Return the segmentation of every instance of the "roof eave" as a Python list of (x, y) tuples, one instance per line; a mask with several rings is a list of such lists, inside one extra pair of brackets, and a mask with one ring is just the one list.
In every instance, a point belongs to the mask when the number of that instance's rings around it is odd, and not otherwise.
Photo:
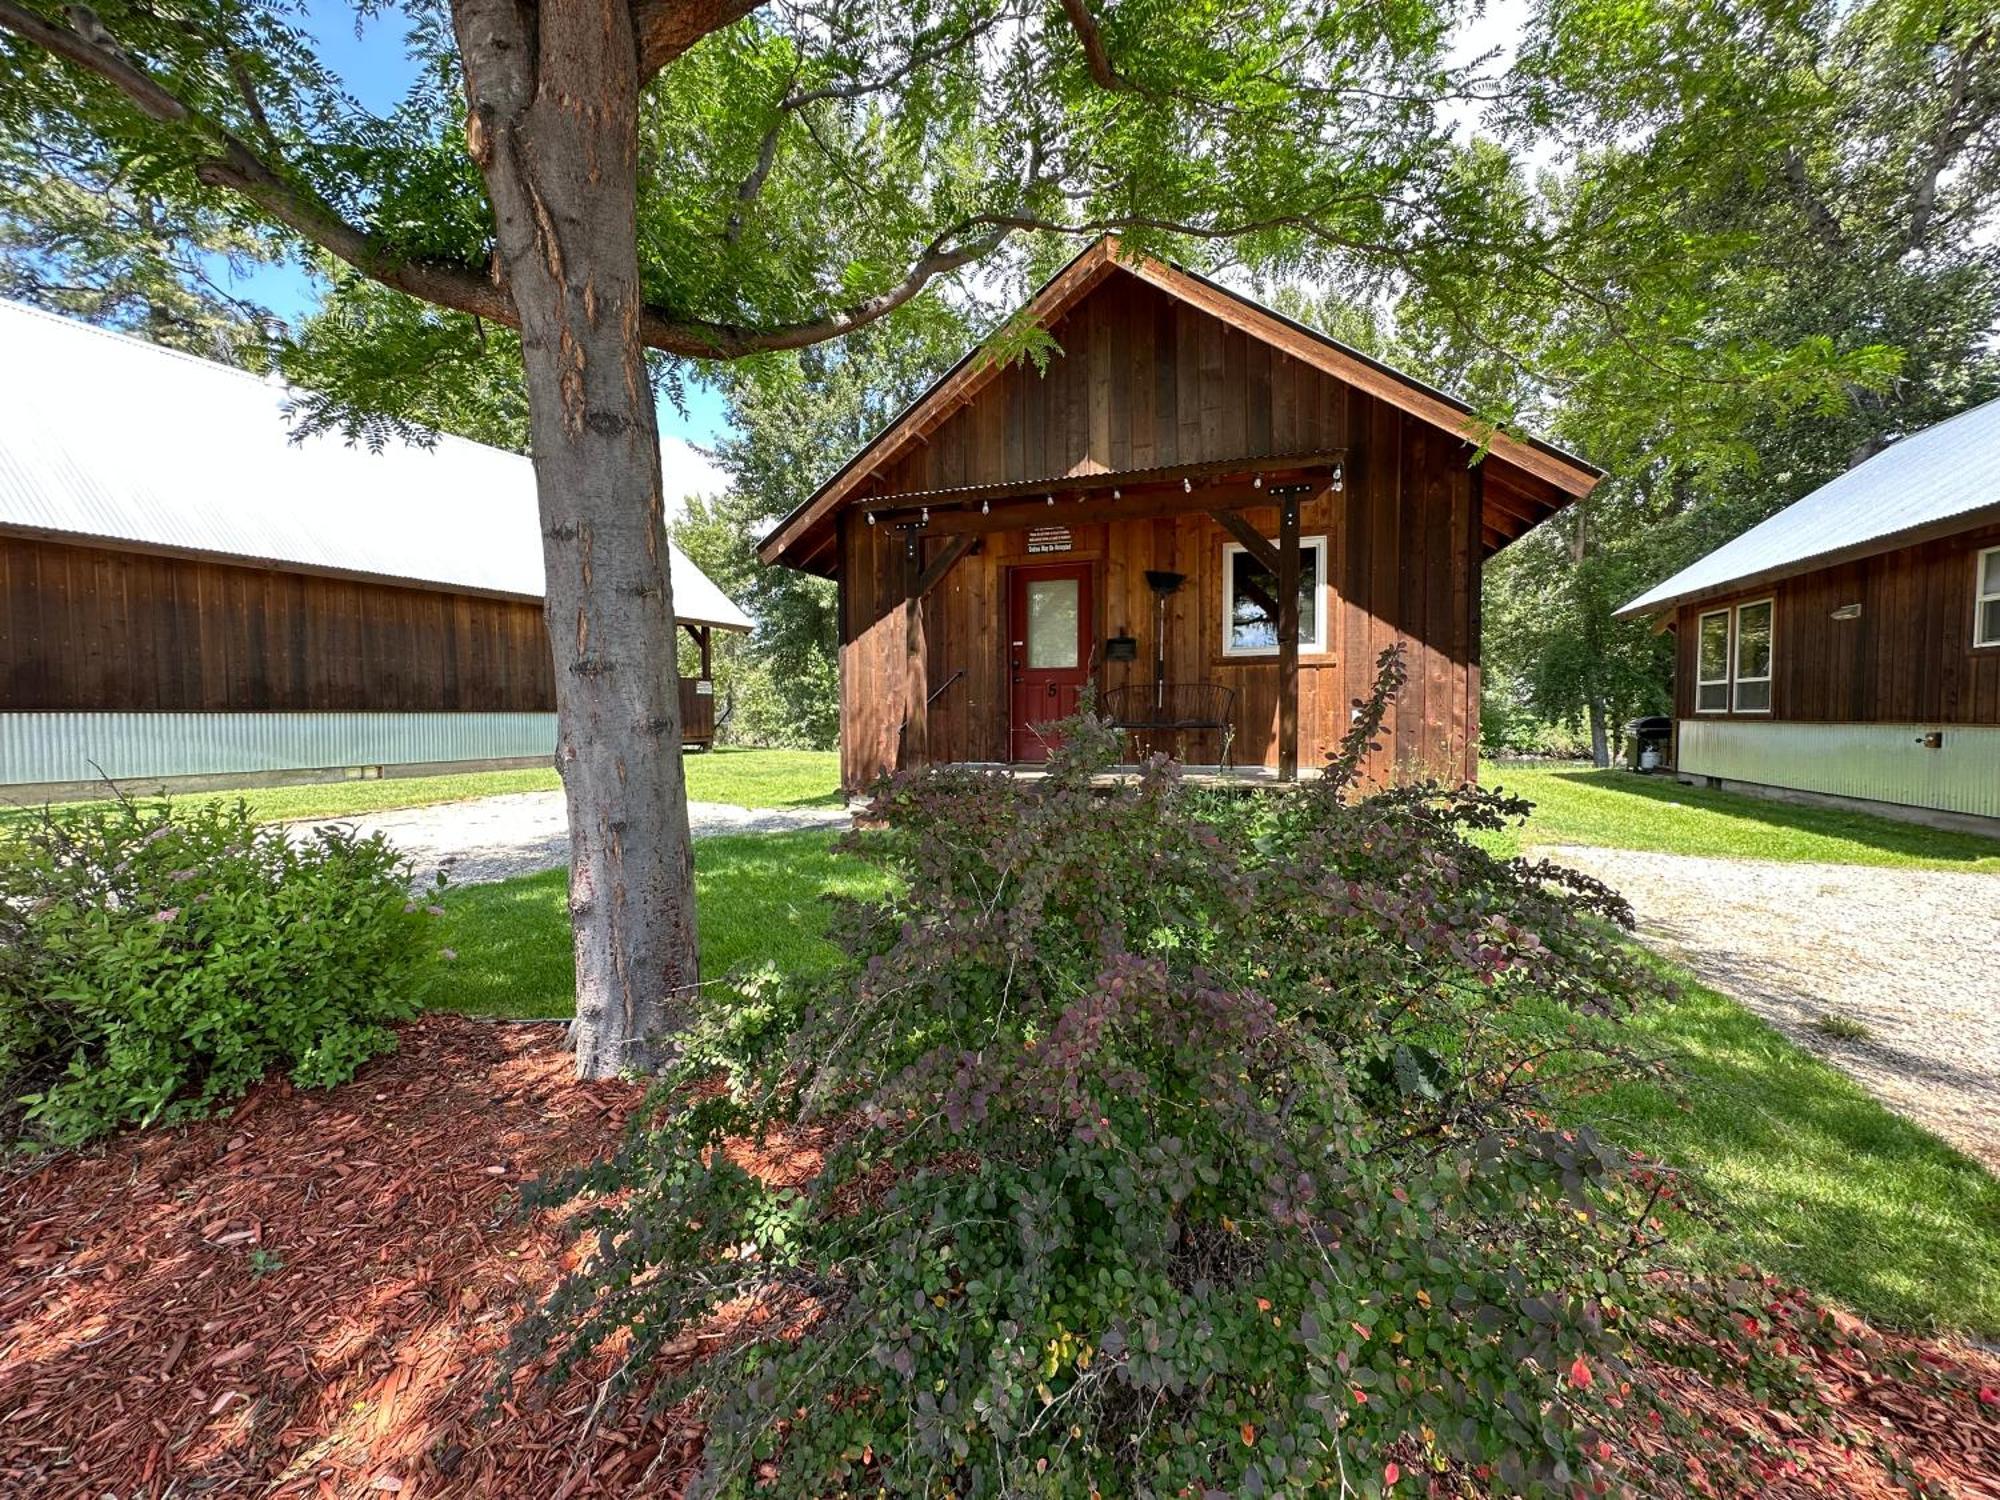
[(1712, 584), (1653, 599), (1650, 592), (1612, 612), (1615, 620), (1642, 618), (1745, 592), (1801, 575), (1880, 555), (2000, 521), (2000, 501), (1992, 504), (1825, 552), (1797, 559)]

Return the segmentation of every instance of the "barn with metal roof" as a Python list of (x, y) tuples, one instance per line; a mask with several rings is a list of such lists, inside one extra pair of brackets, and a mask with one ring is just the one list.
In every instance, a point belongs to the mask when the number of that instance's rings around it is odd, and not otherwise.
[[(0, 302), (0, 787), (15, 797), (109, 779), (185, 786), (328, 774), (388, 774), (447, 766), (546, 763), (554, 744), (553, 672), (541, 611), (542, 563), (534, 474), (526, 457), (448, 436), (372, 451), (327, 434), (294, 441), (293, 393), (279, 382), (16, 304)], [(748, 631), (752, 622), (680, 552), (669, 546), (676, 615), (708, 659), (713, 630)], [(703, 673), (684, 680), (681, 694), (690, 743), (713, 736), (712, 685)]]
[(2000, 401), (1991, 401), (1902, 439), (1637, 597), (1617, 612), (1623, 618), (1655, 617), (1677, 633), (1675, 764), (1682, 778), (1854, 803), (1885, 812), (2000, 831), (2000, 429)]

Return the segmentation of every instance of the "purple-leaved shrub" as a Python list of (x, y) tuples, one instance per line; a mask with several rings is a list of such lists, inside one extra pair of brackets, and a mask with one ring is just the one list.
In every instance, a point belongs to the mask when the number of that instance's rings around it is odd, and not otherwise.
[[(1705, 1280), (1673, 1257), (1654, 1212), (1663, 1174), (1592, 1135), (1553, 1124), (1545, 1079), (1655, 1068), (1616, 1041), (1616, 1019), (1661, 996), (1660, 980), (1617, 939), (1631, 914), (1614, 892), (1566, 870), (1492, 856), (1467, 837), (1526, 812), (1506, 795), (1428, 784), (1365, 792), (1358, 774), (1403, 674), (1394, 652), (1324, 778), (1287, 795), (1243, 798), (1192, 789), (1162, 760), (1110, 790), (1092, 780), (1118, 753), (1115, 732), (1086, 713), (1067, 723), (1045, 780), (940, 768), (887, 784), (856, 847), (901, 876), (896, 895), (846, 909), (837, 925), (849, 961), (832, 981), (745, 980), (714, 1001), (651, 1118), (608, 1160), (541, 1189), (537, 1202), (580, 1200), (596, 1253), (518, 1328), (509, 1363), (540, 1362), (558, 1379), (623, 1335), (620, 1379), (637, 1383), (725, 1308), (763, 1307), (695, 1366), (656, 1383), (656, 1400), (705, 1392), (704, 1493), (1087, 1496), (1419, 1492), (1546, 1495), (1674, 1488), (1674, 1479), (1630, 1462), (1629, 1433), (1678, 1420), (1646, 1375), (1658, 1360), (1745, 1372), (1787, 1400), (1801, 1391), (1785, 1361), (1741, 1337), (1741, 1306), (1757, 1289)], [(777, 1185), (740, 1162), (814, 1128), (833, 1145), (804, 1185)]]

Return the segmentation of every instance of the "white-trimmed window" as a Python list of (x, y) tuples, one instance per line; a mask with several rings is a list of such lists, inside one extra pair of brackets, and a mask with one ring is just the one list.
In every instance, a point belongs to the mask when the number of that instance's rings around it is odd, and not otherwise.
[(1771, 709), (1774, 605), (1769, 598), (1735, 606), (1735, 641), (1733, 655), (1734, 677), (1733, 710), (1739, 713), (1768, 713)]
[(1696, 708), (1698, 713), (1723, 713), (1729, 709), (1730, 611), (1725, 609), (1702, 614), (1698, 623)]
[[(1277, 578), (1238, 543), (1226, 543), (1223, 550), (1222, 649), (1225, 656), (1274, 656), (1278, 651)], [(1301, 538), (1298, 618), (1300, 655), (1324, 652), (1327, 648), (1325, 598), (1327, 538), (1322, 535)]]
[(1974, 647), (2000, 646), (2000, 545), (1980, 552), (1976, 560)]

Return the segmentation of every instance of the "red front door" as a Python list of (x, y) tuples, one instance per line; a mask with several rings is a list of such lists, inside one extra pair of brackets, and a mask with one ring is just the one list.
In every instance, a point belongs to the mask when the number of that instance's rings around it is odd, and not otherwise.
[(1046, 760), (1052, 737), (1041, 727), (1074, 713), (1090, 670), (1092, 641), (1090, 569), (1088, 563), (1018, 568), (1011, 571), (1008, 638), (1011, 687), (1010, 759), (1037, 762)]

